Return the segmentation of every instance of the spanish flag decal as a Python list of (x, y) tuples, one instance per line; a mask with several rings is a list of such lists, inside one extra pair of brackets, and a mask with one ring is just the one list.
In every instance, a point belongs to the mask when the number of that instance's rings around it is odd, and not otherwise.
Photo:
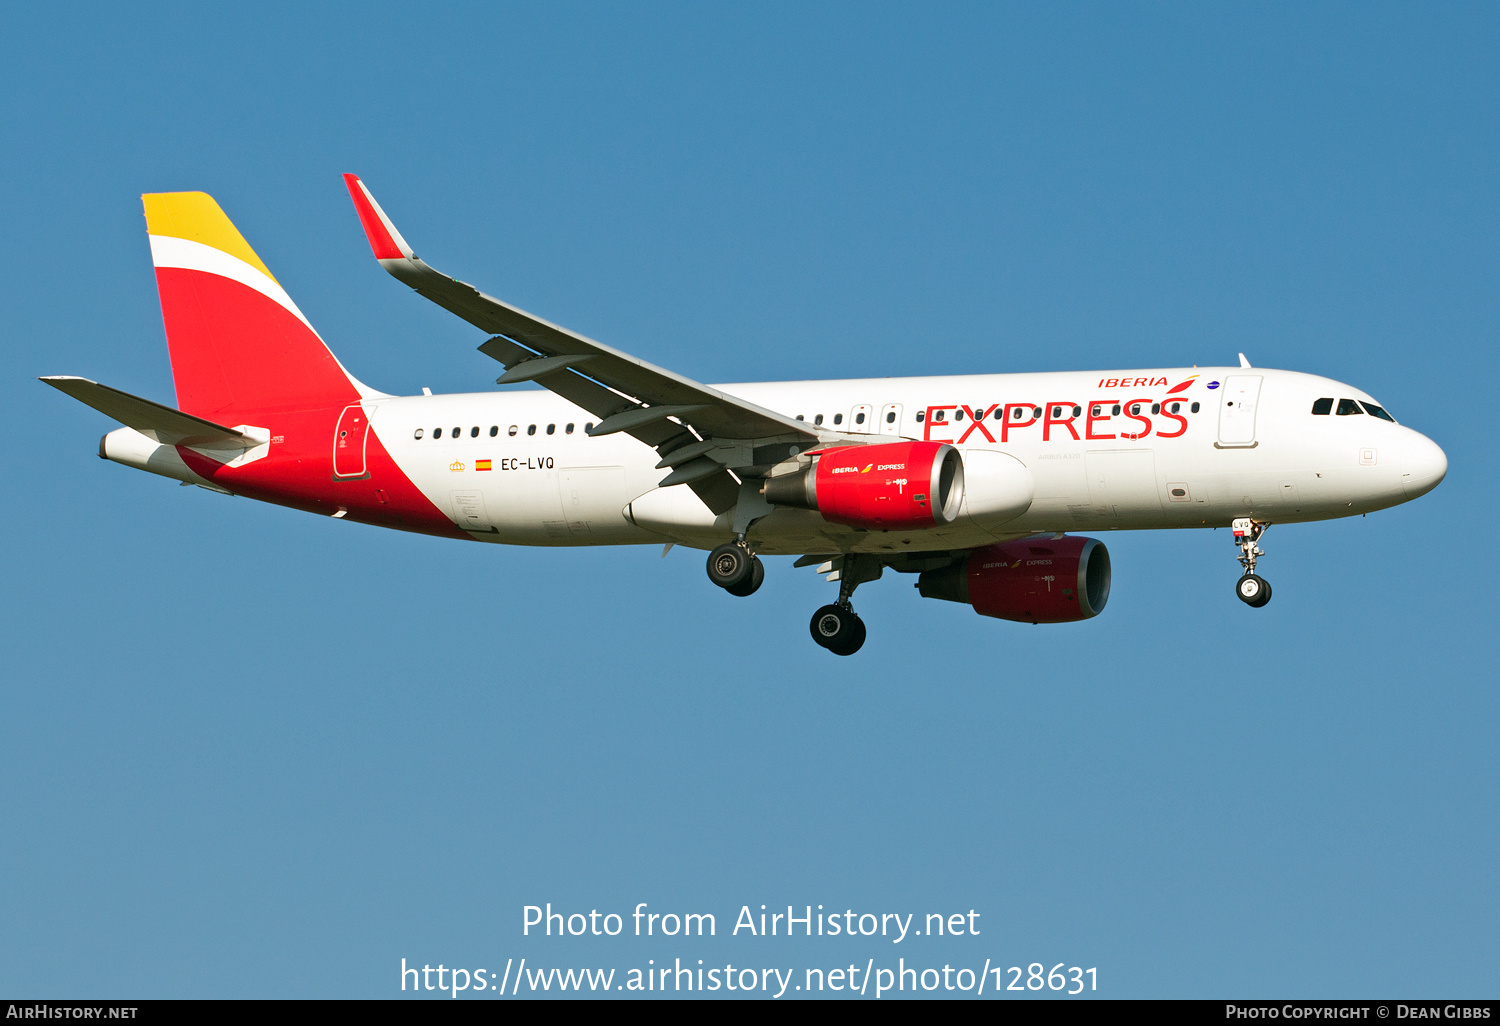
[(492, 461), (488, 459), (483, 459), (475, 461), (475, 471), (491, 471), (492, 467)]

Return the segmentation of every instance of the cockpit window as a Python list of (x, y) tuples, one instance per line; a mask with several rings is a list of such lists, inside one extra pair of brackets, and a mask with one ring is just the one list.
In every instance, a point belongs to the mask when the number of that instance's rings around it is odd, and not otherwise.
[(1367, 413), (1378, 418), (1394, 423), (1394, 419), (1381, 407), (1375, 404), (1368, 402), (1363, 402), (1362, 404)]
[(1346, 398), (1341, 398), (1338, 403), (1337, 412), (1337, 416), (1358, 415), (1363, 414), (1363, 411), (1355, 400)]
[(1325, 416), (1331, 414), (1334, 400), (1330, 397), (1316, 399), (1313, 404), (1311, 411), (1313, 415)]

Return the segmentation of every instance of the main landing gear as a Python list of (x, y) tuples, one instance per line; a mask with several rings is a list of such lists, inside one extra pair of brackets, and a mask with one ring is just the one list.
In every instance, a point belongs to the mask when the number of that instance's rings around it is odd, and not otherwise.
[(867, 632), (863, 620), (852, 610), (852, 595), (859, 584), (878, 579), (883, 574), (883, 566), (877, 558), (867, 555), (849, 553), (834, 561), (840, 586), (839, 599), (834, 603), (820, 607), (813, 615), (809, 625), (812, 638), (819, 645), (840, 656), (849, 656), (858, 651), (865, 642)]
[(743, 540), (720, 545), (710, 553), (707, 562), (707, 572), (710, 580), (730, 594), (739, 597), (747, 597), (760, 588), (765, 576), (764, 564), (751, 552)]
[[(849, 656), (858, 651), (866, 640), (866, 628), (862, 620), (852, 609), (852, 595), (859, 584), (878, 579), (884, 568), (878, 559), (867, 555), (845, 554), (821, 569), (836, 571), (830, 578), (839, 580), (840, 590), (838, 602), (820, 607), (814, 614), (809, 625), (811, 635), (817, 644), (840, 656)], [(765, 576), (764, 566), (742, 538), (713, 549), (708, 556), (706, 569), (710, 580), (730, 594), (746, 598), (760, 588)]]
[(854, 654), (863, 644), (866, 638), (866, 628), (861, 618), (845, 605), (830, 604), (819, 608), (813, 615), (810, 624), (810, 632), (816, 643), (838, 655), (845, 656)]
[(1256, 544), (1271, 524), (1258, 523), (1246, 517), (1233, 520), (1232, 527), (1234, 541), (1242, 554), (1237, 558), (1245, 571), (1236, 584), (1236, 593), (1240, 600), (1252, 607), (1258, 608), (1267, 604), (1273, 595), (1270, 583), (1255, 573), (1257, 559), (1266, 553)]

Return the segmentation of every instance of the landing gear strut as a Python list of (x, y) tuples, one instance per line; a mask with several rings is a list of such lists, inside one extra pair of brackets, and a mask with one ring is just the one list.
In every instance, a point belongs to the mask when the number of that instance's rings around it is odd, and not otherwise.
[(763, 583), (765, 572), (763, 563), (751, 552), (742, 539), (716, 547), (710, 554), (707, 561), (707, 572), (711, 582), (738, 597), (746, 597), (754, 593)]
[(1266, 553), (1256, 544), (1270, 525), (1266, 523), (1258, 523), (1248, 518), (1240, 518), (1233, 521), (1232, 526), (1234, 541), (1242, 554), (1237, 558), (1245, 571), (1236, 584), (1236, 595), (1248, 605), (1257, 609), (1270, 602), (1272, 591), (1270, 583), (1255, 573), (1257, 559)]
[(814, 613), (810, 623), (810, 633), (817, 644), (840, 656), (852, 655), (860, 649), (866, 639), (866, 628), (862, 620), (852, 609), (852, 595), (859, 584), (878, 579), (882, 575), (883, 567), (879, 560), (870, 556), (850, 553), (835, 561), (841, 592), (836, 603), (823, 606)]

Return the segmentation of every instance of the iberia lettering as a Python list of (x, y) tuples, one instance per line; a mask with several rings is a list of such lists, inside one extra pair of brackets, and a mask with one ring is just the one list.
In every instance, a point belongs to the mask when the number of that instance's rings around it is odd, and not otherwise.
[(1125, 388), (1144, 387), (1148, 388), (1169, 384), (1168, 379), (1164, 377), (1151, 378), (1147, 377), (1119, 377), (1113, 378), (1101, 379), (1096, 387), (1103, 389), (1110, 388)]

